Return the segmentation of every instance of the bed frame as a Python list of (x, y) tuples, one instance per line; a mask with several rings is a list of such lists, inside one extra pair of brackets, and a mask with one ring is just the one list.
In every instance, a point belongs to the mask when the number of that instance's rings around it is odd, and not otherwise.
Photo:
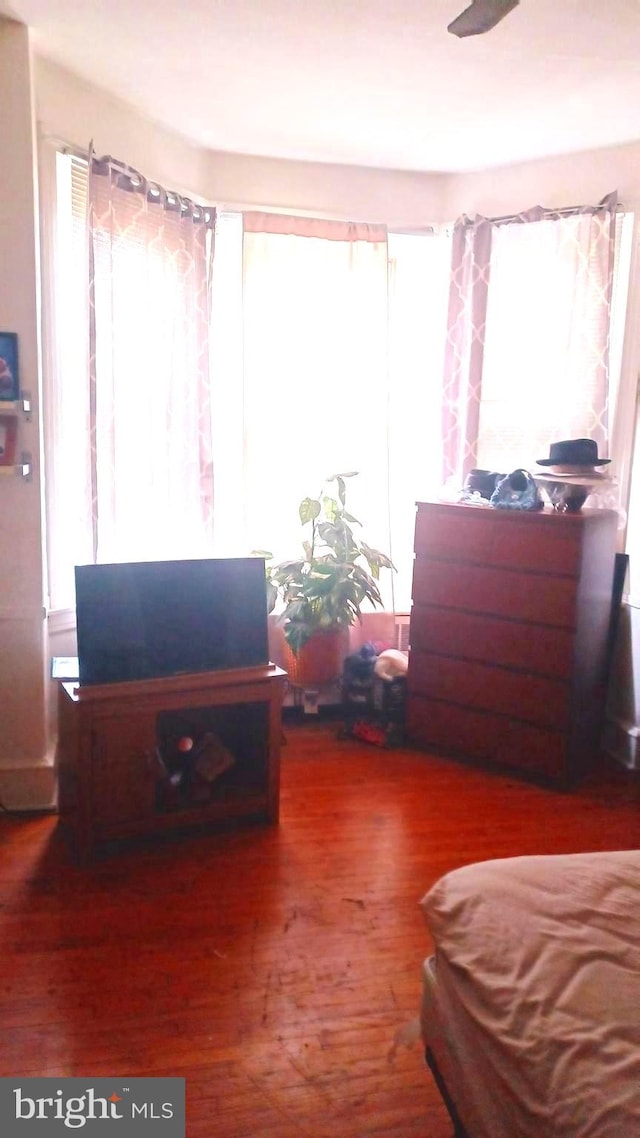
[(463, 1125), (458, 1114), (455, 1104), (449, 1092), (445, 1081), (440, 1071), (434, 1053), (428, 1045), (425, 1049), (425, 1060), (431, 1072), (439, 1092), (450, 1117), (453, 1128), (453, 1138), (470, 1138), (467, 1131)]

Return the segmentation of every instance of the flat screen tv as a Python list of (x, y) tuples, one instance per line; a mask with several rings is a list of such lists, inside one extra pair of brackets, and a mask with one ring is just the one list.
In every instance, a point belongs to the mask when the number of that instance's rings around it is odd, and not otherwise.
[(265, 567), (260, 557), (80, 565), (75, 568), (79, 684), (103, 684), (261, 665), (269, 661)]

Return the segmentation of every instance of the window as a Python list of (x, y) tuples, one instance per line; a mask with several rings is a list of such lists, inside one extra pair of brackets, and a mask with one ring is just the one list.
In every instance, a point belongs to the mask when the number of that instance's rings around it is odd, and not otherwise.
[(589, 436), (602, 448), (609, 449), (620, 374), (621, 334), (625, 316), (629, 260), (624, 254), (631, 222), (621, 216), (615, 193), (596, 204), (551, 211), (538, 207), (509, 218), (460, 217), (454, 226), (443, 404), (443, 441), (446, 473), (456, 488), (472, 466), (507, 471), (522, 466), (532, 469), (554, 439)]
[[(211, 478), (208, 344), (210, 323), (209, 299), (211, 236), (214, 213), (149, 184), (106, 159), (96, 164), (92, 230), (88, 224), (88, 169), (86, 161), (64, 154), (56, 154), (56, 210), (53, 235), (51, 306), (53, 311), (52, 376), (47, 406), (46, 479), (50, 608), (72, 607), (74, 600), (73, 566), (78, 563), (202, 556), (211, 552)], [(92, 233), (92, 259), (89, 279), (88, 239)]]
[(387, 607), (406, 612), (410, 603), (415, 500), (438, 490), (441, 468), (439, 414), (450, 247), (449, 232), (389, 234), (386, 249), (370, 243), (281, 234), (244, 234), (241, 214), (221, 214), (218, 218), (213, 296), (213, 380), (216, 548), (222, 554), (245, 553), (253, 548), (268, 549), (278, 558), (298, 553), (300, 537), (296, 506), (304, 496), (318, 494), (327, 475), (352, 470), (360, 472), (349, 488), (352, 511), (363, 522), (363, 536), (373, 545), (390, 552), (399, 573), (382, 581)]
[(397, 581), (396, 611), (408, 611), (411, 587), (416, 502), (435, 497), (442, 488), (442, 446), (441, 415), (445, 336), (451, 251), (451, 232), (445, 229), (425, 234), (390, 234), (389, 345), (390, 371), (388, 409), (390, 467), (389, 478), (389, 507), (392, 520), (392, 557), (398, 570)]
[[(440, 474), (439, 412), (450, 243), (449, 232), (391, 234), (383, 257), (363, 248), (353, 257), (340, 242), (295, 240), (277, 248), (257, 237), (250, 256), (243, 246), (243, 218), (239, 213), (222, 213), (217, 220), (212, 286), (211, 388), (214, 514), (213, 537), (209, 549), (167, 548), (153, 538), (163, 520), (158, 516), (151, 533), (135, 523), (135, 509), (109, 560), (198, 555), (246, 555), (252, 548), (268, 548), (278, 555), (299, 550), (298, 500), (319, 490), (324, 477), (348, 468), (361, 471), (352, 505), (371, 544), (390, 549), (399, 571), (384, 600), (398, 611), (409, 609), (415, 500), (437, 490)], [(50, 589), (52, 609), (73, 606), (73, 564), (93, 559), (88, 421), (86, 266), (86, 164), (65, 154), (57, 155), (56, 289), (55, 446), (47, 438)], [(145, 376), (141, 375), (139, 389), (129, 391), (128, 443), (119, 464), (126, 501), (126, 479), (141, 478), (136, 440), (147, 431)], [(65, 515), (65, 499), (75, 502)]]
[[(97, 559), (127, 560), (177, 556), (242, 556), (257, 548), (271, 550), (278, 559), (299, 552), (297, 505), (302, 497), (318, 493), (326, 476), (348, 470), (360, 471), (349, 492), (353, 513), (363, 521), (365, 540), (390, 553), (399, 573), (385, 583), (385, 603), (396, 611), (407, 611), (410, 604), (415, 501), (439, 494), (450, 441), (443, 429), (443, 409), (450, 392), (444, 381), (453, 232), (448, 229), (386, 234), (384, 239), (355, 241), (306, 235), (301, 219), (300, 233), (261, 232), (239, 213), (218, 214), (212, 275), (210, 421), (212, 444), (213, 530), (207, 541), (190, 516), (198, 487), (192, 482), (167, 525), (162, 464), (181, 432), (179, 415), (171, 438), (154, 393), (152, 367), (128, 368), (125, 395), (115, 406), (121, 451), (102, 468), (97, 493), (109, 495), (114, 477), (121, 503)], [(618, 226), (607, 387), (589, 359), (589, 336), (583, 337), (577, 355), (566, 355), (579, 279), (574, 247), (564, 248), (552, 221), (497, 227), (492, 239), (482, 373), (476, 410), (470, 417), (461, 395), (454, 409), (478, 465), (500, 470), (535, 464), (554, 439), (590, 434), (609, 442), (620, 368), (632, 219), (625, 216)], [(87, 366), (86, 235), (86, 163), (61, 153), (57, 157), (57, 214), (55, 231), (53, 373), (56, 378), (46, 437), (48, 533), (51, 608), (73, 606), (73, 565), (94, 558)], [(581, 310), (581, 327), (596, 319), (597, 305), (586, 288)], [(134, 273), (136, 252), (124, 243), (121, 271)], [(152, 294), (161, 286), (146, 261)], [(160, 464), (151, 463), (148, 450), (152, 439)], [(188, 393), (189, 368), (179, 380)]]
[[(584, 253), (579, 230), (590, 222), (583, 217), (500, 226), (493, 230), (477, 448), (477, 466), (507, 471), (523, 465), (535, 468), (536, 459), (547, 455), (552, 439), (590, 437), (605, 445), (610, 437), (620, 365), (621, 335), (624, 325), (628, 263), (627, 251), (633, 218), (620, 214), (616, 220), (615, 275), (611, 311), (609, 363), (607, 371), (597, 352), (603, 339), (598, 323), (605, 318), (601, 302), (604, 286), (599, 265), (581, 263)], [(627, 273), (617, 271), (627, 261)]]

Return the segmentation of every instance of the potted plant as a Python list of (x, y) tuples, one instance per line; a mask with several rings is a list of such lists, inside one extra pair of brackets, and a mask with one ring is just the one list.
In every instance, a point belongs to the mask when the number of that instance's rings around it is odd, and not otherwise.
[[(290, 680), (297, 687), (319, 686), (336, 680), (340, 674), (343, 651), (348, 628), (361, 618), (361, 605), (368, 601), (375, 607), (383, 604), (378, 585), (381, 569), (395, 570), (389, 556), (365, 543), (353, 530), (362, 524), (346, 509), (346, 480), (355, 476), (357, 471), (330, 476), (319, 497), (302, 499), (299, 506), (300, 523), (303, 528), (302, 557), (273, 563), (272, 554), (264, 551), (253, 551), (265, 558), (269, 613), (280, 603), (278, 619), (284, 631)], [(335, 484), (335, 494), (329, 492), (329, 484)]]

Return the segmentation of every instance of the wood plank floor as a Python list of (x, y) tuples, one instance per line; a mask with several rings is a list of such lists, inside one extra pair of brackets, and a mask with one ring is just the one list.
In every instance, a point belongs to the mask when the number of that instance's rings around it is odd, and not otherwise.
[(563, 794), (405, 749), (389, 751), (337, 738), (335, 725), (310, 718), (287, 728), (283, 756), (281, 825), (170, 839), (123, 849), (86, 867), (74, 866), (55, 817), (0, 817), (0, 1075), (175, 1075), (187, 1079), (187, 1135), (191, 1138), (448, 1138), (451, 1129), (418, 1047), (393, 1049), (394, 1033), (417, 1014), (421, 963), (431, 947), (417, 901), (442, 873), (470, 861), (499, 856), (638, 847), (640, 825), (640, 776), (609, 768), (572, 793)]

